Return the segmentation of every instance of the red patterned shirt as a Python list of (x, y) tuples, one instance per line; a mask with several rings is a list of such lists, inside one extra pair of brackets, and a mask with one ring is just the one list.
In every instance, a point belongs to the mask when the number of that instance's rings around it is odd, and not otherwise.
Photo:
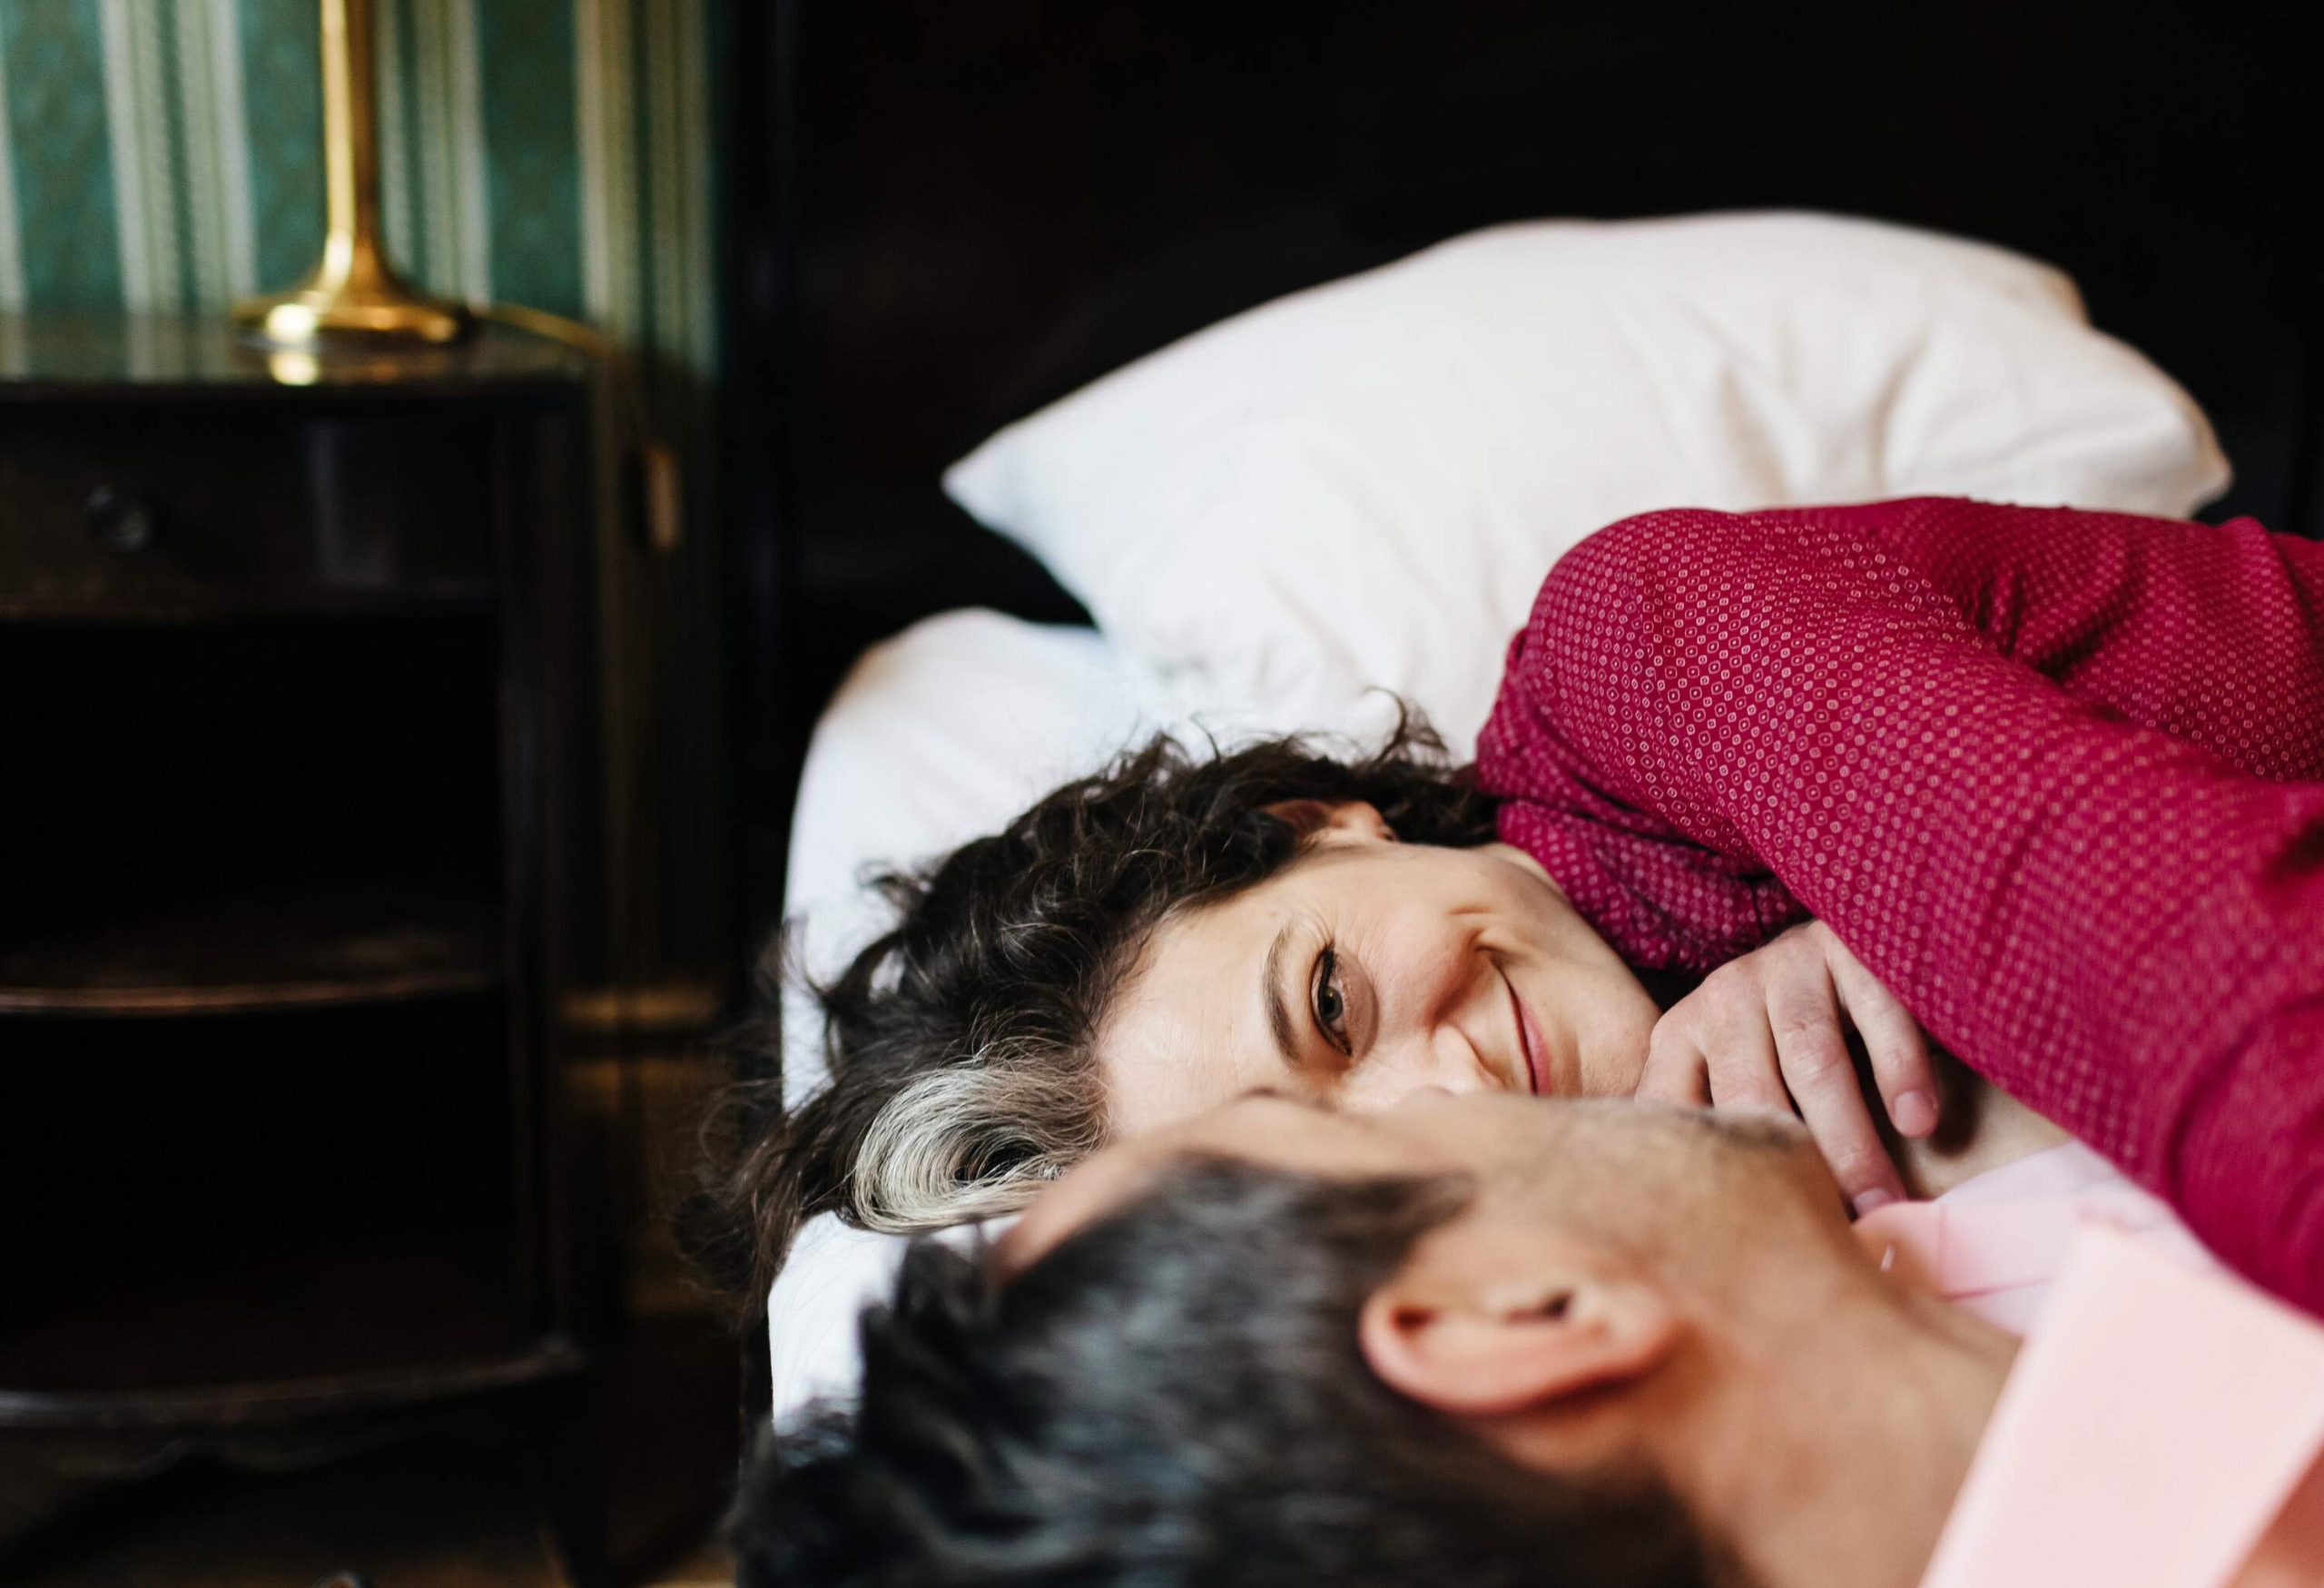
[(2169, 1199), (2222, 1258), (2284, 1297), (2324, 1314), (2324, 547), (2238, 520), (2217, 528), (2133, 517), (1931, 499), (1735, 516), (1689, 509), (1646, 515), (1602, 530), (1557, 564), (1510, 651), (1502, 691), (1479, 745), (1482, 781), (1502, 800), (1501, 834), (1540, 858), (1594, 925), (1636, 965), (1708, 971), (1810, 914), (1822, 918), (1947, 1048)]

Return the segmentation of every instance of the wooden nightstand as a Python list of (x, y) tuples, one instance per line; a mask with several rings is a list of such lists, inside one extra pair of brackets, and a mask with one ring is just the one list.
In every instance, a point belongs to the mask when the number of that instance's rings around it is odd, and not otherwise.
[(192, 1455), (266, 1469), (320, 1461), (419, 1426), (516, 1435), (554, 1500), (572, 1574), (600, 1574), (584, 1418), (589, 1382), (577, 1274), (586, 1270), (555, 1011), (571, 988), (580, 630), (593, 434), (588, 364), (562, 346), (494, 330), (462, 349), (355, 365), (260, 357), (216, 322), (0, 319), (0, 1459), (84, 1475), (139, 1475)]

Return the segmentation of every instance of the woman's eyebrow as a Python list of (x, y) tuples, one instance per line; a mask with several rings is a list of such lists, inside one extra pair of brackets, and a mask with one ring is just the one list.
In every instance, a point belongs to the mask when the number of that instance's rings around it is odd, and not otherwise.
[(1301, 1068), (1295, 1031), (1281, 990), (1283, 962), (1296, 922), (1287, 920), (1275, 934), (1264, 963), (1262, 993), (1269, 1026), (1287, 1069), (1295, 1072)]

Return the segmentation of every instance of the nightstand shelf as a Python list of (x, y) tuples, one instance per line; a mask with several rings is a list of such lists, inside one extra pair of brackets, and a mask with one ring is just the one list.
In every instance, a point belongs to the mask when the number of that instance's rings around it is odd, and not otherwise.
[(79, 597), (66, 591), (22, 596), (0, 593), (0, 623), (29, 625), (176, 626), (307, 616), (340, 618), (379, 618), (401, 616), (481, 616), (489, 613), (495, 597), (490, 588), (473, 582), (448, 581), (431, 586), (410, 586), (390, 591), (241, 591), (222, 595), (179, 592), (148, 596), (129, 606), (104, 597)]
[(0, 1012), (154, 1016), (402, 1000), (495, 988), (509, 976), (499, 706), (501, 633), (491, 614), (301, 613), (184, 626), (0, 623), (0, 675), (49, 683), (0, 704), (10, 741), (43, 752), (6, 795), (16, 832), (37, 835), (13, 869), (12, 907), (0, 921)]
[[(427, 1001), (216, 1016), (199, 1021), (13, 1019), (1, 1027), (11, 1048), (4, 1081), (15, 1105), (0, 1122), (0, 1197), (10, 1208), (39, 1205), (81, 1169), (80, 1200), (11, 1234), (12, 1294), (26, 1299), (0, 1316), (0, 1391), (37, 1397), (153, 1396), (158, 1407), (192, 1392), (230, 1403), (237, 1387), (278, 1399), (282, 1385), (391, 1371), (412, 1374), (521, 1355), (558, 1324), (527, 1303), (538, 1277), (528, 1228), (529, 1179), (508, 1149), (523, 1119), (496, 1033), (508, 1013), (505, 997), (483, 994)], [(88, 1182), (87, 1165), (139, 1194), (123, 1197)]]
[(143, 899), (82, 920), (48, 921), (35, 935), (17, 943), (0, 936), (0, 1012), (133, 1016), (239, 1012), (389, 1001), (479, 991), (500, 986), (505, 973), (497, 901), (417, 890), (385, 878), (343, 881), (307, 878), (255, 886), (226, 883), (200, 894)]
[[(282, 1470), (254, 1476), (190, 1463), (139, 1488), (85, 1494), (65, 1486), (44, 1506), (56, 1519), (44, 1534), (13, 1553), (0, 1544), (0, 1569), (17, 1588), (115, 1588), (127, 1583), (169, 1584), (171, 1588), (248, 1588), (252, 1583), (302, 1586), (352, 1569), (383, 1588), (555, 1588), (566, 1582), (547, 1540), (538, 1489), (519, 1464), (467, 1442), (439, 1437), (358, 1455), (329, 1466)], [(0, 1455), (0, 1493), (15, 1477)]]

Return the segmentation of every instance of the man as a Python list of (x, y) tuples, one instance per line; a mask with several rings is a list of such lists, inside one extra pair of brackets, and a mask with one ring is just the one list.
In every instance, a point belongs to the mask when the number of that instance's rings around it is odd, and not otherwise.
[(744, 1583), (1530, 1583), (2004, 1588), (2011, 1583), (2272, 1584), (2324, 1580), (2324, 1331), (2237, 1282), (2145, 1256), (2102, 1228), (2084, 1235), (2025, 1345), (1921, 1289), (1889, 1242), (1860, 1238), (1806, 1132), (1784, 1119), (1510, 1098), (1425, 1096), (1367, 1121), (1262, 1097), (1103, 1155), (1058, 1186), (990, 1258), (916, 1251), (890, 1312), (867, 1318), (862, 1407), (769, 1453), (737, 1510)]

